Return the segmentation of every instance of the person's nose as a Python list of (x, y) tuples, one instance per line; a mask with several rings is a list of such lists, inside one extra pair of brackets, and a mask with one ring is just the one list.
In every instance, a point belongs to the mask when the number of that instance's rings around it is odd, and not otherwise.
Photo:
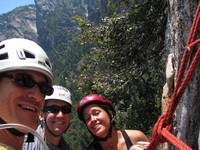
[(31, 97), (35, 98), (35, 100), (39, 102), (42, 101), (43, 103), (45, 95), (41, 93), (39, 88), (36, 84), (34, 87), (30, 88), (28, 88), (26, 89), (28, 93), (29, 97)]
[(91, 115), (91, 121), (96, 121), (97, 119), (97, 117), (93, 115)]
[(64, 115), (64, 114), (60, 109), (56, 116), (59, 117), (63, 117)]

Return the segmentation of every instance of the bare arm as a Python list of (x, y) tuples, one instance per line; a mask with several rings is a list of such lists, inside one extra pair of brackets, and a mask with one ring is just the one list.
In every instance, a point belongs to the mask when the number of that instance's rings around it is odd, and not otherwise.
[(131, 140), (133, 144), (139, 141), (144, 141), (148, 142), (150, 140), (148, 138), (142, 131), (138, 130), (126, 130), (127, 133)]
[(133, 144), (133, 147), (132, 145), (131, 150), (142, 150), (146, 148), (149, 144), (149, 140), (147, 136), (142, 132), (138, 130), (126, 130), (126, 131), (130, 138)]

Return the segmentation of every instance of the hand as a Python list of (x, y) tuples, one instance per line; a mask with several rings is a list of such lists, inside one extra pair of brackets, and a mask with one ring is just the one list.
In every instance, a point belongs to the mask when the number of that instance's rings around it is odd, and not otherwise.
[(132, 146), (131, 146), (130, 150), (142, 150), (146, 149), (149, 144), (149, 142), (142, 141), (138, 141), (137, 143)]

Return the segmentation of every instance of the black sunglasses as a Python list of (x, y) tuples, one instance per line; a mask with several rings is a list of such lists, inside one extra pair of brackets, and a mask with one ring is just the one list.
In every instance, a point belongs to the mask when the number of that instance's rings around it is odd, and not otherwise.
[(34, 80), (31, 75), (23, 73), (18, 73), (14, 75), (12, 74), (2, 74), (0, 77), (3, 78), (1, 77), (13, 79), (16, 85), (21, 87), (32, 88), (36, 85), (39, 87), (41, 93), (45, 95), (50, 95), (54, 92), (53, 91), (52, 85), (51, 87), (46, 80), (46, 82), (39, 82), (39, 83)]
[(69, 105), (60, 106), (56, 105), (52, 105), (50, 106), (45, 106), (43, 112), (44, 112), (59, 113), (60, 111), (64, 114), (70, 113), (71, 111), (71, 106)]

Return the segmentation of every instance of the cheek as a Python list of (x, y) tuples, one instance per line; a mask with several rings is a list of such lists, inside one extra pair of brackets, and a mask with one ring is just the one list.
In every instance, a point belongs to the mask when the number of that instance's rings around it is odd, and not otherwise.
[(90, 121), (86, 122), (85, 123), (86, 125), (89, 129), (91, 124)]
[(110, 118), (108, 114), (106, 113), (105, 113), (101, 116), (104, 121), (104, 122), (106, 125), (110, 125)]
[(70, 116), (69, 114), (66, 118), (66, 124), (70, 124)]
[(70, 119), (70, 115), (68, 115), (65, 117), (68, 122)]
[(92, 124), (92, 121), (86, 121), (85, 124), (88, 129), (91, 130), (92, 126), (93, 122)]
[(45, 102), (43, 98), (41, 105), (41, 108), (40, 109), (42, 113), (44, 106)]
[(48, 123), (52, 121), (53, 119), (54, 121), (55, 115), (51, 113), (47, 114), (46, 115), (46, 122)]
[(0, 86), (0, 103), (1, 105), (0, 116), (6, 120), (7, 121), (11, 122), (16, 121), (16, 118), (19, 118), (24, 115), (22, 114), (16, 113), (18, 112), (18, 108), (19, 108), (17, 104), (17, 102), (20, 96), (20, 93), (14, 89), (13, 90), (12, 86), (8, 86), (9, 84), (9, 82), (7, 86), (6, 84), (5, 87)]
[[(15, 107), (17, 99), (20, 95), (20, 91), (16, 91), (15, 89), (11, 88), (10, 88), (6, 89), (7, 88), (0, 88), (0, 100), (1, 108), (16, 107), (16, 105)], [(7, 111), (9, 110), (8, 108)], [(8, 91), (8, 90), (9, 89), (9, 92)]]

